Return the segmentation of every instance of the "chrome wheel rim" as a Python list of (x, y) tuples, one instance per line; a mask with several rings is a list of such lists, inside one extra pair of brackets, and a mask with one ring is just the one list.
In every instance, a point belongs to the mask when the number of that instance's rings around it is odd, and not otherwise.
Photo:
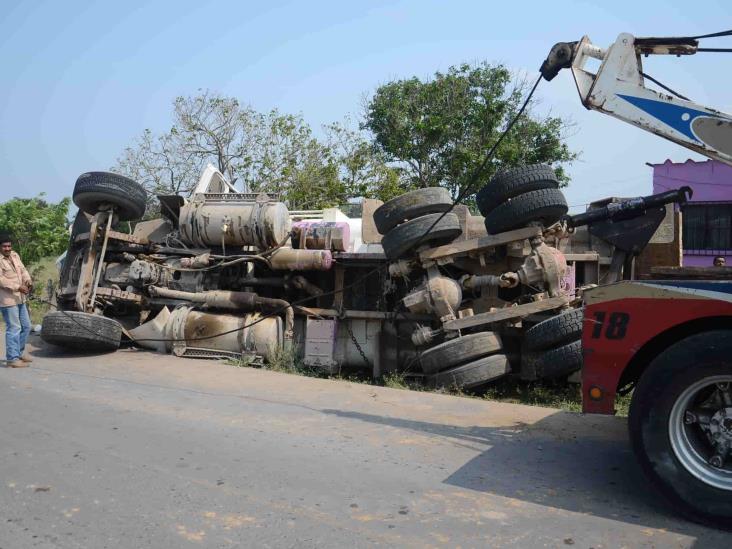
[[(732, 375), (720, 375), (705, 378), (696, 382), (684, 390), (674, 403), (669, 418), (669, 436), (672, 448), (676, 458), (687, 471), (703, 483), (725, 491), (732, 491), (732, 405), (729, 394), (732, 390)], [(725, 392), (719, 387), (726, 387), (727, 394), (725, 402), (719, 406), (704, 409), (705, 399), (708, 404), (715, 391)], [(713, 466), (710, 462), (715, 455), (719, 456), (720, 447), (722, 451), (722, 467)]]

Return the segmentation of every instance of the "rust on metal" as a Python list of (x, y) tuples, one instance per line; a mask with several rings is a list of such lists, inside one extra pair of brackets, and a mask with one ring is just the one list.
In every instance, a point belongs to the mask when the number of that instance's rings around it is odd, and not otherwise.
[(494, 235), (488, 235), (470, 240), (457, 241), (447, 244), (422, 251), (419, 256), (422, 261), (435, 261), (440, 259), (451, 258), (477, 253), (485, 250), (517, 241), (541, 236), (543, 231), (538, 227), (527, 227)]
[(360, 310), (346, 309), (341, 311), (331, 308), (308, 307), (297, 305), (293, 307), (298, 314), (308, 316), (331, 318), (335, 317), (344, 318), (363, 319), (386, 320), (397, 320), (401, 319), (409, 321), (416, 321), (427, 322), (433, 320), (433, 315), (417, 314), (406, 312), (391, 312)]
[(529, 315), (562, 307), (567, 305), (571, 300), (567, 297), (561, 296), (546, 299), (530, 303), (505, 308), (490, 312), (482, 313), (462, 318), (458, 318), (444, 323), (443, 328), (446, 330), (460, 330), (508, 320), (514, 320), (525, 317)]
[[(134, 244), (142, 246), (146, 246), (150, 243), (147, 239), (138, 237), (128, 234), (112, 230), (108, 230), (108, 239)], [(74, 240), (75, 243), (90, 240), (90, 234), (95, 231), (90, 230), (90, 232), (81, 233), (76, 236)]]
[(75, 301), (77, 310), (84, 312), (89, 312), (89, 297), (91, 296), (95, 264), (96, 264), (97, 252), (95, 244), (99, 231), (100, 214), (96, 214), (93, 218), (88, 235), (89, 235), (89, 243), (83, 259), (79, 276)]
[(110, 300), (117, 301), (123, 301), (138, 304), (142, 303), (142, 296), (136, 293), (105, 287), (98, 287), (95, 294), (99, 297), (103, 297)]
[(148, 245), (149, 243), (148, 239), (132, 236), (134, 235), (118, 232), (119, 231), (109, 230), (108, 235), (109, 239), (140, 245)]
[(328, 250), (305, 250), (286, 248), (281, 248), (273, 252), (269, 259), (271, 265), (274, 270), (305, 271), (325, 271), (330, 269), (333, 264), (333, 258), (332, 253)]

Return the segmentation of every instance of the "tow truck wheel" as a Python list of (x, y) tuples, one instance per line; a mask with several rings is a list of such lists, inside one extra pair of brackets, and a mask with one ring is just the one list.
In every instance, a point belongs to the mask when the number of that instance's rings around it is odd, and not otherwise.
[(396, 197), (386, 202), (374, 211), (373, 218), (376, 227), (380, 234), (384, 235), (399, 224), (421, 216), (433, 213), (441, 213), (449, 210), (452, 205), (451, 195), (447, 189), (440, 187), (431, 187), (411, 191)]
[(632, 447), (646, 474), (678, 511), (692, 520), (732, 530), (732, 330), (717, 330), (694, 335), (677, 342), (657, 356), (643, 374), (634, 392), (629, 415), (629, 428)]
[(560, 189), (548, 188), (528, 192), (519, 195), (499, 205), (485, 216), (485, 226), (489, 234), (495, 234), (520, 228), (528, 225), (533, 222), (539, 222), (546, 227), (556, 223), (569, 209), (565, 198)]
[(416, 218), (396, 226), (383, 237), (381, 243), (386, 257), (390, 260), (395, 260), (404, 256), (418, 245), (430, 243), (437, 244), (449, 242), (459, 236), (462, 232), (457, 214), (452, 213), (435, 213)]
[(117, 174), (105, 172), (88, 172), (79, 176), (76, 182), (72, 197), (75, 204), (84, 212), (93, 215), (101, 210), (113, 207), (120, 221), (130, 221), (142, 218), (146, 208), (146, 193), (142, 186), (128, 178)]
[(495, 208), (506, 201), (521, 194), (536, 190), (551, 188), (558, 188), (559, 182), (554, 171), (550, 166), (542, 164), (517, 167), (501, 172), (494, 176), (487, 185), (482, 188), (476, 195), (476, 204), (482, 216), (486, 216)]
[(116, 320), (102, 316), (75, 311), (55, 311), (49, 313), (43, 318), (41, 334), (41, 339), (47, 343), (53, 344), (62, 347), (82, 351), (104, 352), (118, 349), (121, 341), (122, 327)]
[(452, 339), (428, 349), (420, 354), (420, 362), (424, 373), (431, 374), (497, 352), (501, 350), (501, 343), (493, 332), (481, 332)]

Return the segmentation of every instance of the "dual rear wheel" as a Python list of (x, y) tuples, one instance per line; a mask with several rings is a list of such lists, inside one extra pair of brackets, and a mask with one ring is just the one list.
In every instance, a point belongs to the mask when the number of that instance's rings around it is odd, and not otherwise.
[(547, 165), (540, 164), (517, 167), (499, 173), (476, 194), (476, 203), (480, 212), (484, 216), (486, 229), (490, 235), (520, 228), (533, 223), (538, 223), (546, 227), (552, 225), (568, 212), (568, 208), (565, 197), (559, 189), (559, 181), (553, 169)]
[(575, 308), (566, 310), (539, 323), (528, 329), (524, 335), (521, 359), (522, 365), (522, 378), (529, 380), (542, 379), (550, 379), (566, 377), (582, 368), (583, 360), (581, 340), (584, 316), (584, 308)]
[(427, 383), (434, 387), (469, 389), (475, 388), (502, 377), (511, 371), (506, 356), (501, 353), (502, 345), (497, 335), (492, 332), (481, 332), (451, 339), (432, 347), (421, 353), (420, 360), (423, 372), (427, 375)]
[(447, 189), (439, 187), (431, 187), (408, 192), (386, 202), (375, 211), (373, 217), (377, 230), (383, 235), (382, 242), (384, 253), (389, 260), (396, 260), (406, 256), (423, 244), (436, 245), (449, 242), (458, 237), (462, 232), (458, 217), (450, 211), (453, 202)]
[[(486, 232), (493, 234), (512, 230), (536, 223), (546, 226), (554, 224), (567, 213), (568, 207), (563, 194), (559, 189), (559, 181), (553, 169), (547, 165), (530, 165), (514, 168), (498, 174), (476, 194), (476, 203), (485, 220)], [(383, 235), (382, 244), (386, 257), (390, 260), (396, 260), (406, 256), (419, 246), (428, 243), (435, 245), (451, 242), (462, 233), (458, 217), (450, 211), (453, 203), (447, 188), (433, 187), (411, 191), (386, 202), (374, 212), (374, 222), (379, 233)]]

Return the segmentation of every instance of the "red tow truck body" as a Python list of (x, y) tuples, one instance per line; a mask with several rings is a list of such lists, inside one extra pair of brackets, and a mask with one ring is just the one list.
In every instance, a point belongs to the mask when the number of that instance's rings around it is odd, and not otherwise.
[(650, 280), (646, 281), (624, 281), (591, 289), (584, 294), (585, 310), (582, 341), (584, 360), (582, 379), (583, 411), (587, 413), (613, 414), (617, 390), (634, 383), (656, 355), (670, 345), (689, 335), (711, 329), (718, 329), (732, 324), (732, 281), (686, 280)]

